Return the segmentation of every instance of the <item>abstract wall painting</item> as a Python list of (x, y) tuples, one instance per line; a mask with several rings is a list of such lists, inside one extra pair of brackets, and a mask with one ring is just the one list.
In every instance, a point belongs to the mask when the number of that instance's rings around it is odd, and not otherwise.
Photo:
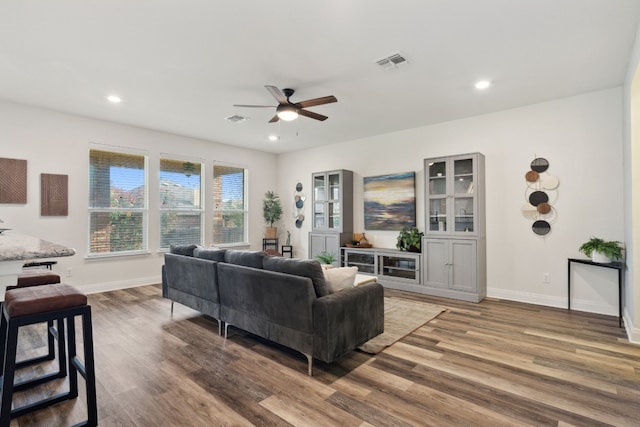
[(0, 203), (9, 204), (27, 204), (27, 161), (18, 159), (0, 158)]
[(42, 173), (41, 176), (41, 216), (68, 216), (68, 175), (46, 174)]
[(365, 230), (400, 230), (404, 227), (411, 227), (416, 225), (415, 173), (415, 172), (401, 173), (368, 177), (364, 177), (364, 210)]

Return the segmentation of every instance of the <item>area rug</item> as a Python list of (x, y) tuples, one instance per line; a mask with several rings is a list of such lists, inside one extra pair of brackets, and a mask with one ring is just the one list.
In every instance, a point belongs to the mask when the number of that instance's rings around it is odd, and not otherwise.
[(427, 303), (408, 300), (405, 299), (384, 297), (384, 332), (359, 347), (361, 351), (372, 354), (376, 354), (430, 321), (446, 310), (446, 308)]

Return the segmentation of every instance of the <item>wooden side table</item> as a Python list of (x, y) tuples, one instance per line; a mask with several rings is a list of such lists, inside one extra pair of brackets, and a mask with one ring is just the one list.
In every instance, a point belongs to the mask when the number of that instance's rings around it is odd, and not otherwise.
[(622, 327), (622, 287), (625, 264), (621, 262), (604, 263), (600, 263), (585, 259), (580, 259), (568, 258), (568, 310), (571, 311), (571, 264), (574, 263), (589, 265), (617, 270), (618, 276), (618, 294), (619, 316), (619, 326)]

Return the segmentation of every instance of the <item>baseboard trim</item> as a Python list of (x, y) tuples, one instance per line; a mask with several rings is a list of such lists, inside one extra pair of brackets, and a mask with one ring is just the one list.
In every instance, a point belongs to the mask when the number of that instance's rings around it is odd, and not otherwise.
[[(503, 299), (552, 307), (563, 308), (567, 308), (567, 297), (550, 296), (524, 292), (500, 289), (488, 288), (488, 296), (494, 298)], [(618, 316), (617, 307), (612, 307), (606, 304), (601, 304), (593, 301), (577, 299), (572, 296), (571, 304), (572, 310), (615, 316)]]
[(87, 294), (91, 294), (137, 287), (160, 283), (162, 282), (161, 275), (151, 276), (119, 281), (95, 283), (84, 285), (75, 285), (78, 289)]

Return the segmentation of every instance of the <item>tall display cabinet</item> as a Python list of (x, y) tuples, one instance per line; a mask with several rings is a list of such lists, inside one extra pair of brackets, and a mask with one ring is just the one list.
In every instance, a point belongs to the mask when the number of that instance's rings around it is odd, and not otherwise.
[(312, 203), (312, 230), (309, 234), (309, 256), (312, 260), (318, 254), (324, 251), (336, 254), (336, 266), (340, 265), (340, 248), (350, 241), (353, 236), (353, 172), (348, 170), (338, 170), (326, 172), (312, 173), (313, 198)]
[(424, 164), (425, 188), (425, 235), (422, 242), (423, 254), (423, 285), (425, 293), (432, 295), (453, 298), (475, 302), (481, 301), (486, 295), (486, 250), (485, 227), (485, 160), (481, 152), (462, 155), (425, 159)]

